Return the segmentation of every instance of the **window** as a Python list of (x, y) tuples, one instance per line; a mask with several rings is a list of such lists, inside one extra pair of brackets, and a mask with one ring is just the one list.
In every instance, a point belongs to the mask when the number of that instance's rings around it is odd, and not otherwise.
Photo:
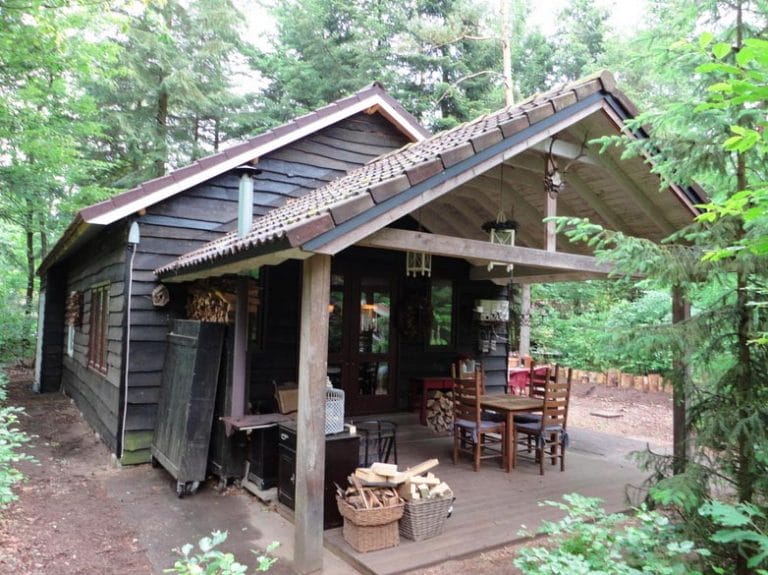
[(452, 345), (453, 341), (453, 286), (451, 281), (447, 280), (433, 280), (431, 288), (431, 300), (432, 316), (429, 345), (436, 347), (447, 347)]
[(109, 308), (109, 284), (92, 288), (91, 291), (89, 344), (88, 357), (88, 366), (102, 373), (107, 373), (107, 343)]

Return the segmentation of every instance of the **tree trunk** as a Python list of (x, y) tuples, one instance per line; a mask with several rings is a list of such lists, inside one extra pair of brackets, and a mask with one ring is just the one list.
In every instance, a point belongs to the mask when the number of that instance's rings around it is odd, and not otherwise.
[(34, 242), (34, 214), (30, 200), (28, 198), (25, 202), (24, 226), (26, 239), (27, 279), (25, 306), (25, 315), (30, 316), (33, 310), (33, 303), (35, 283), (35, 265)]
[(157, 156), (155, 160), (155, 166), (154, 173), (155, 177), (164, 176), (167, 157), (167, 130), (168, 108), (169, 96), (166, 90), (162, 85), (163, 80), (161, 77), (160, 81), (161, 85), (157, 103), (156, 125), (157, 145)]
[(506, 106), (512, 106), (514, 103), (514, 99), (512, 75), (512, 61), (510, 40), (509, 4), (509, 0), (501, 0), (501, 42), (503, 61), (503, 76)]

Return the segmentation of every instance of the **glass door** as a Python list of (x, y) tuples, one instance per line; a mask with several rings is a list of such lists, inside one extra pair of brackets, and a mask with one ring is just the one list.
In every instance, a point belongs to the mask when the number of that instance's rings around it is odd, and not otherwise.
[(396, 405), (394, 385), (394, 354), (392, 316), (392, 278), (372, 276), (353, 271), (345, 273), (332, 275), (329, 329), (329, 344), (328, 373), (335, 387), (341, 387), (345, 392), (347, 415), (355, 415), (391, 411)]

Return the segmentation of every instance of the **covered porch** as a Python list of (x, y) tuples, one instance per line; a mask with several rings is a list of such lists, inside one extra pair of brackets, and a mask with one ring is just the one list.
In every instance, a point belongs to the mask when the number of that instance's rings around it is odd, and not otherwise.
[[(561, 215), (583, 217), (612, 229), (657, 241), (685, 225), (696, 212), (694, 205), (702, 200), (695, 190), (672, 187), (658, 194), (658, 179), (641, 159), (622, 162), (615, 150), (601, 155), (591, 139), (621, 132), (634, 109), (615, 88), (611, 75), (603, 74), (476, 120), (387, 155), (251, 222), (244, 208), (242, 228), (155, 271), (165, 282), (184, 282), (239, 273), (232, 367), (232, 420), (244, 417), (249, 389), (247, 370), (250, 341), (248, 323), (248, 274), (271, 267), (282, 277), (272, 300), (265, 296), (264, 306), (270, 314), (287, 312), (286, 302), (299, 303), (293, 342), (282, 333), (263, 334), (267, 338), (279, 338), (289, 352), (280, 359), (296, 373), (298, 392), (295, 543), (297, 570), (306, 574), (322, 568), (322, 525), (325, 454), (325, 384), (331, 367), (341, 369), (343, 385), (362, 383), (360, 362), (375, 363), (376, 385), (351, 389), (360, 396), (359, 413), (381, 413), (406, 408), (414, 377), (437, 374), (418, 370), (447, 370), (451, 359), (461, 353), (481, 356), (491, 387), (505, 391), (509, 345), (528, 350), (527, 312), (531, 283), (606, 277), (611, 267), (596, 260), (587, 247), (568, 243), (545, 218)], [(615, 487), (641, 479), (628, 463), (619, 463), (597, 476), (591, 454), (571, 448), (567, 473), (549, 473), (541, 479), (535, 468), (509, 473), (486, 467), (478, 475), (461, 466), (446, 465), (448, 438), (429, 437), (408, 423), (397, 439), (403, 466), (445, 453), (439, 474), (455, 489), (464, 519), (453, 520), (442, 540), (425, 546), (430, 562), (411, 546), (369, 554), (367, 561), (382, 557), (378, 572), (393, 573), (445, 558), (439, 553), (468, 553), (514, 540), (520, 524), (530, 525), (553, 511), (538, 508), (538, 501), (574, 491), (606, 497), (611, 510), (623, 509), (623, 488), (607, 494), (606, 482)], [(394, 320), (415, 292), (417, 304), (432, 287), (404, 280), (405, 252), (421, 252), (439, 259), (433, 272), (459, 286), (452, 315), (460, 335), (450, 348), (436, 351), (423, 333), (418, 341), (397, 341), (403, 330)], [(504, 331), (495, 353), (477, 346), (474, 337), (487, 321), (476, 316), (478, 296), (509, 303), (509, 281), (523, 284), (518, 342), (511, 343)], [(336, 357), (328, 326), (336, 304), (332, 296), (339, 264), (350, 264), (353, 282), (342, 282), (350, 297), (345, 307), (358, 309), (345, 324), (351, 328)], [(396, 336), (384, 347), (362, 342), (362, 313), (365, 305), (386, 308), (387, 331)], [(490, 243), (482, 225), (503, 213), (517, 222), (517, 238), (513, 244)], [(388, 280), (388, 293), (377, 283), (370, 299), (361, 298), (366, 274)], [(264, 365), (274, 365), (274, 356), (263, 355)], [(393, 294), (376, 301), (375, 294)], [(393, 568), (402, 554), (402, 567)]]
[(572, 493), (601, 498), (607, 511), (616, 512), (628, 509), (639, 501), (629, 501), (628, 496), (636, 497), (646, 475), (625, 457), (631, 450), (644, 450), (644, 442), (570, 427), (571, 444), (567, 454), (566, 471), (561, 473), (558, 467), (546, 466), (545, 476), (538, 475), (538, 465), (522, 460), (513, 472), (508, 474), (494, 461), (483, 462), (479, 472), (475, 473), (468, 458), (461, 458), (455, 466), (451, 461), (451, 438), (448, 434), (436, 435), (420, 425), (416, 413), (399, 413), (380, 416), (398, 424), (398, 460), (401, 470), (430, 458), (438, 458), (441, 464), (432, 472), (451, 486), (456, 498), (452, 515), (446, 522), (443, 533), (433, 538), (416, 542), (401, 537), (399, 546), (366, 553), (357, 553), (343, 538), (341, 528), (326, 531), (324, 535), (325, 546), (363, 573), (382, 575), (409, 572), (437, 563), (472, 555), (526, 539), (521, 530), (534, 533), (543, 520), (555, 520), (562, 517), (562, 512), (552, 507), (539, 505), (545, 501), (561, 501), (564, 494)]

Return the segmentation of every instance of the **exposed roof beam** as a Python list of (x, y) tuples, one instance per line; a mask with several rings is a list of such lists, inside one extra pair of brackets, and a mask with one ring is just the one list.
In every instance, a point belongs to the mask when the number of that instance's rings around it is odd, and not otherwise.
[(505, 246), (484, 241), (465, 239), (426, 233), (384, 228), (359, 241), (357, 245), (397, 251), (408, 251), (419, 250), (435, 255), (463, 259), (474, 259), (483, 261), (524, 265), (548, 269), (600, 273), (609, 273), (613, 266), (606, 263), (598, 262), (595, 257), (559, 252), (547, 252), (542, 250), (515, 246)]
[[(491, 212), (488, 204), (477, 200), (471, 193), (472, 190), (476, 190), (481, 193), (484, 193), (485, 188), (478, 183), (470, 182), (463, 185), (461, 189), (457, 190), (454, 195), (463, 202), (469, 202), (472, 209), (480, 213), (486, 214), (483, 220), (476, 226), (479, 231), (483, 222), (491, 220), (495, 218), (496, 214)], [(541, 214), (527, 202), (516, 194), (513, 200), (515, 203), (515, 212), (519, 218), (525, 218), (533, 223), (541, 223), (542, 219)], [(516, 235), (529, 246), (534, 246), (542, 244), (542, 239), (538, 240), (521, 225), (519, 225)]]
[[(563, 174), (565, 179), (582, 198), (604, 221), (610, 228), (631, 235), (632, 233), (620, 217), (594, 192), (590, 188), (583, 179), (574, 172), (569, 171)], [(508, 162), (514, 167), (536, 173), (541, 173), (541, 166), (536, 166), (537, 162), (532, 158), (522, 155), (513, 158)]]
[(592, 191), (583, 179), (574, 172), (567, 172), (563, 175), (565, 179), (582, 198), (605, 222), (611, 229), (632, 235), (632, 233), (620, 217), (614, 212), (610, 208), (596, 193)]
[[(543, 166), (541, 171), (542, 179), (537, 179), (527, 172), (509, 170), (509, 177), (505, 171), (505, 184), (512, 194), (511, 203), (514, 209), (514, 213), (541, 224), (541, 234), (538, 240), (528, 245), (545, 245), (547, 227), (543, 221), (546, 215), (538, 210), (524, 198), (518, 190), (514, 188), (514, 183), (522, 183), (534, 189), (538, 188), (543, 197), (547, 195), (543, 188)], [(577, 216), (576, 211), (561, 194), (558, 198), (559, 210), (559, 215), (573, 217)], [(589, 249), (583, 244), (571, 244), (562, 234), (558, 238), (561, 246), (572, 245), (576, 251), (590, 253)], [(488, 179), (493, 176), (486, 174), (481, 177)]]
[(590, 164), (596, 164), (595, 160), (588, 155), (588, 148), (586, 143), (582, 146), (558, 139), (551, 138), (532, 146), (532, 149), (546, 154), (551, 153), (557, 157), (569, 160), (575, 160), (581, 163)]
[[(571, 281), (581, 281), (591, 279), (606, 279), (606, 273), (573, 272), (551, 273), (541, 273), (541, 270), (522, 270), (516, 267), (512, 274), (512, 282), (522, 284), (545, 283), (551, 283)], [(497, 267), (490, 271), (488, 271), (486, 266), (473, 266), (470, 270), (469, 276), (472, 281), (482, 280), (489, 280), (509, 278), (510, 274), (503, 268)], [(524, 273), (528, 271), (533, 273)]]
[[(628, 176), (608, 152), (601, 154), (597, 154), (590, 151), (590, 156), (604, 169), (612, 176), (643, 213), (665, 234), (670, 235), (676, 231), (676, 227), (671, 224), (664, 216), (662, 212), (646, 195), (643, 189), (633, 180)], [(582, 137), (587, 137), (586, 132), (577, 126), (572, 126), (572, 131), (578, 134)]]
[(606, 279), (606, 273), (572, 272), (566, 272), (568, 273), (554, 274), (524, 275), (512, 276), (512, 282), (522, 284), (533, 284), (552, 283), (591, 280), (597, 280)]

